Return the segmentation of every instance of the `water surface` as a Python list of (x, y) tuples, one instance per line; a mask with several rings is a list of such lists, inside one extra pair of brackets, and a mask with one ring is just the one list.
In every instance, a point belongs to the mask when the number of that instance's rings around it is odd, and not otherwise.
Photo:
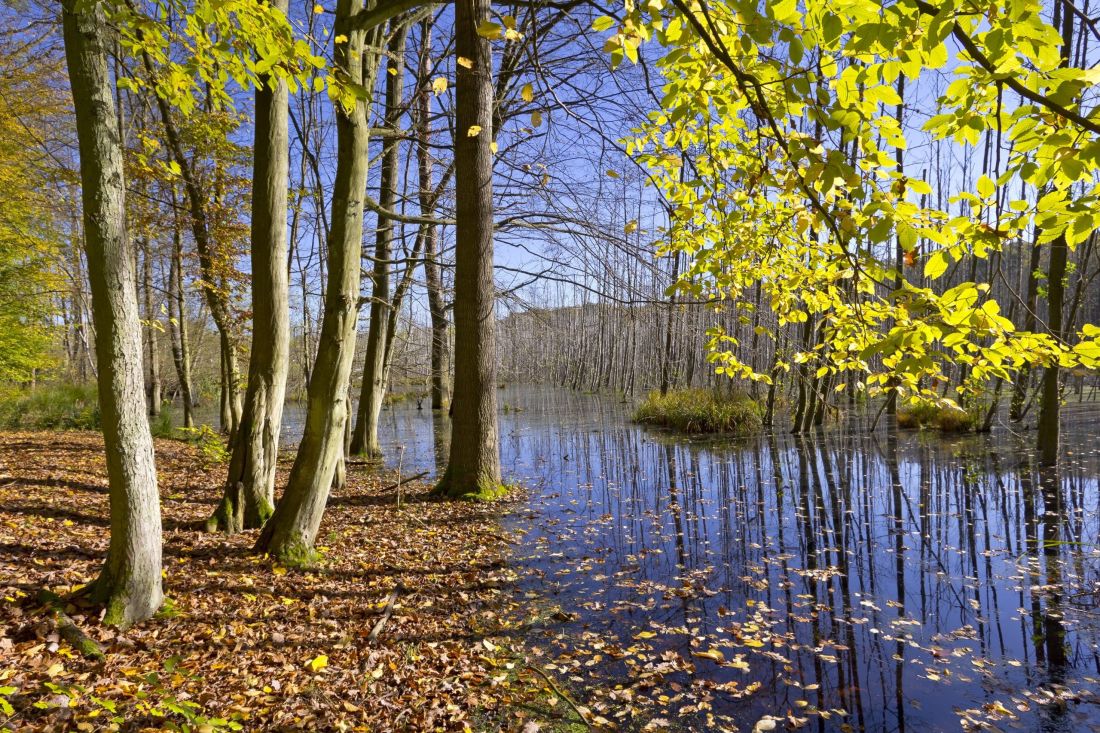
[[(783, 434), (735, 441), (695, 440), (642, 428), (629, 422), (629, 407), (616, 397), (583, 395), (543, 387), (513, 387), (500, 391), (502, 461), (506, 478), (528, 488), (524, 506), (506, 521), (524, 537), (516, 546), (520, 595), (556, 613), (528, 631), (529, 640), (595, 714), (637, 729), (654, 716), (686, 730), (751, 729), (764, 715), (779, 718), (778, 729), (921, 731), (975, 728), (1059, 731), (1100, 730), (1100, 652), (1098, 502), (1097, 422), (1086, 409), (1069, 413), (1065, 428), (1066, 461), (1057, 471), (1040, 473), (1031, 459), (1034, 432), (951, 438), (912, 431), (865, 431), (865, 417), (802, 439)], [(387, 455), (407, 471), (436, 471), (446, 454), (447, 421), (405, 403), (384, 412), (382, 429)]]

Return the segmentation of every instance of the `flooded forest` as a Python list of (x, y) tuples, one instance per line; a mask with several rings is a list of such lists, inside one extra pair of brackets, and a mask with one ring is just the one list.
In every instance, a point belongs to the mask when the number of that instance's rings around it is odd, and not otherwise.
[(1100, 18), (1086, 0), (995, 0), (990, 3), (863, 0), (319, 0), (6, 0), (0, 4), (0, 731), (280, 731), (735, 732), (1100, 731)]

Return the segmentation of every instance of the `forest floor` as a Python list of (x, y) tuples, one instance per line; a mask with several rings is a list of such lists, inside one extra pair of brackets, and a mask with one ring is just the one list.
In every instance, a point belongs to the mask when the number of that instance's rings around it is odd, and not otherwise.
[[(233, 536), (206, 533), (202, 526), (218, 501), (223, 466), (210, 464), (196, 448), (176, 441), (156, 441), (156, 453), (164, 529), (165, 590), (171, 611), (123, 632), (102, 626), (96, 610), (71, 603), (64, 609), (78, 627), (104, 647), (105, 661), (85, 658), (59, 636), (57, 622), (38, 598), (42, 589), (64, 596), (95, 578), (108, 546), (108, 493), (102, 439), (96, 432), (0, 433), (0, 730), (512, 730), (528, 732), (567, 729), (576, 714), (539, 669), (527, 665), (518, 631), (513, 576), (506, 562), (509, 539), (501, 535), (500, 516), (507, 506), (431, 501), (426, 483), (405, 483), (403, 508), (396, 507), (395, 476), (353, 465), (346, 490), (331, 498), (318, 541), (324, 560), (308, 572), (280, 567), (251, 553), (255, 531)], [(280, 466), (280, 487), (289, 466)]]

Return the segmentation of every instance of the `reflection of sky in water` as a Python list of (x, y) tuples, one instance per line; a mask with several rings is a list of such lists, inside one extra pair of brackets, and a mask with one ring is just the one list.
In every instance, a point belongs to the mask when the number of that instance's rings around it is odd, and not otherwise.
[[(1090, 700), (1100, 669), (1097, 581), (1098, 491), (1095, 429), (1079, 418), (1067, 418), (1065, 445), (1072, 454), (1058, 476), (1042, 478), (1025, 468), (1034, 433), (943, 439), (906, 431), (894, 436), (836, 429), (813, 440), (788, 436), (735, 442), (679, 440), (632, 425), (620, 400), (531, 387), (501, 390), (501, 450), (505, 476), (531, 490), (528, 506), (508, 521), (526, 534), (515, 550), (524, 572), (519, 591), (536, 591), (544, 605), (568, 613), (530, 633), (530, 642), (547, 652), (547, 665), (583, 689), (578, 695), (607, 718), (645, 698), (650, 712), (699, 730), (734, 722), (748, 730), (764, 714), (805, 721), (808, 730), (958, 730), (960, 720), (987, 721), (1002, 729), (1077, 731), (1100, 725), (1100, 706)], [(437, 450), (445, 459), (447, 421), (407, 403), (382, 413), (382, 440), (391, 465), (401, 458), (405, 474), (436, 469)], [(626, 686), (615, 702), (590, 693)], [(1065, 703), (1062, 686), (1085, 697)], [(814, 710), (834, 711), (826, 720)]]

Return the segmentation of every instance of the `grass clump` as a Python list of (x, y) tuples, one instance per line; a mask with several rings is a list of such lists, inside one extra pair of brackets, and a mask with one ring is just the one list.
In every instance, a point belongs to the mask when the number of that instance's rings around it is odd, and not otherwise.
[(978, 423), (978, 417), (973, 413), (947, 401), (941, 403), (925, 400), (921, 400), (898, 409), (896, 417), (898, 426), (904, 428), (934, 429), (948, 433), (968, 432), (974, 430)]
[(81, 429), (96, 430), (102, 426), (95, 385), (62, 384), (39, 385), (32, 389), (11, 389), (0, 395), (0, 427), (11, 430), (42, 430)]
[(759, 431), (763, 423), (763, 408), (758, 402), (740, 391), (726, 394), (704, 389), (684, 389), (670, 391), (664, 394), (656, 391), (649, 393), (634, 412), (633, 419), (641, 424), (662, 426), (689, 433), (729, 433), (739, 435), (748, 435)]

